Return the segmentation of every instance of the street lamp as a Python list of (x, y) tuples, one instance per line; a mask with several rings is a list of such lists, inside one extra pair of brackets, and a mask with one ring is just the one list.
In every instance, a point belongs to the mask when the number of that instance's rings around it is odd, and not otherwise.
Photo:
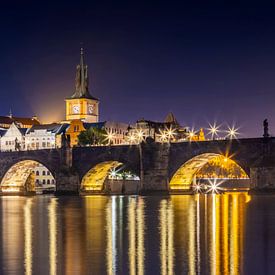
[(210, 135), (211, 133), (211, 139), (214, 140), (216, 136), (217, 138), (218, 136), (218, 132), (220, 132), (219, 127), (220, 129), (220, 124), (218, 127), (215, 122), (213, 125), (209, 124), (209, 127), (211, 128), (208, 128), (209, 132)]
[(114, 133), (113, 133), (110, 131), (108, 131), (106, 135), (105, 134), (105, 138), (104, 141), (108, 141), (108, 145), (111, 145), (113, 142), (115, 136)]
[(239, 135), (239, 131), (238, 133), (239, 128), (235, 128), (234, 124), (232, 127), (228, 127), (228, 130), (226, 131), (227, 135), (225, 136), (231, 139), (236, 139), (237, 135)]

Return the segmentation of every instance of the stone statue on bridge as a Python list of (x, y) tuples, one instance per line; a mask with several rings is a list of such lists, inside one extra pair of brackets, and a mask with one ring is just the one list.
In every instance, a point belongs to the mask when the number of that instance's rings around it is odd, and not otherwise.
[(263, 122), (264, 132), (263, 136), (264, 138), (268, 138), (270, 136), (268, 132), (268, 121), (266, 118)]

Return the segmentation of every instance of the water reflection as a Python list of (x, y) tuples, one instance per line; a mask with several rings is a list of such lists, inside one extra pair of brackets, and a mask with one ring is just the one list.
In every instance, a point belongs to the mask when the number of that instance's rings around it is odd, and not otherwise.
[(49, 261), (50, 271), (50, 275), (54, 275), (57, 274), (57, 212), (57, 200), (58, 199), (54, 198), (50, 201), (48, 208), (48, 217), (49, 243)]
[(25, 262), (24, 260), (25, 266), (25, 274), (28, 275), (32, 274), (32, 262), (33, 258), (32, 245), (32, 214), (31, 210), (32, 206), (32, 199), (28, 198), (24, 206), (24, 256)]
[[(252, 242), (257, 243), (256, 234), (250, 234), (251, 229), (256, 221), (250, 218), (253, 214), (250, 206), (256, 200), (258, 212), (264, 209), (266, 215), (274, 218), (275, 202), (269, 201), (270, 210), (266, 207), (259, 207), (264, 203), (264, 199), (252, 199), (245, 193), (229, 193), (220, 195), (206, 195), (186, 196), (177, 195), (168, 197), (130, 197), (116, 196), (108, 197), (104, 196), (90, 197), (32, 197), (1, 197), (1, 238), (0, 249), (0, 274), (141, 274), (243, 274), (248, 268), (244, 259), (249, 257), (250, 251), (245, 248)], [(250, 261), (249, 265), (250, 274), (254, 273), (250, 266), (255, 263)], [(258, 234), (263, 234), (264, 228), (259, 228)], [(275, 228), (275, 223), (267, 229)], [(249, 238), (249, 243), (244, 241)]]

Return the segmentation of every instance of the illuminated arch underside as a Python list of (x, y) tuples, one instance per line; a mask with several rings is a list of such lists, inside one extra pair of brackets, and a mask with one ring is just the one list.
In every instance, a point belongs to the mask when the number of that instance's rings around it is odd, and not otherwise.
[[(186, 190), (190, 189), (194, 177), (198, 172), (201, 169), (210, 161), (214, 159), (215, 158), (220, 157), (223, 155), (212, 153), (206, 153), (197, 156), (191, 159), (182, 165), (176, 172), (172, 178), (170, 182), (170, 189), (175, 190)], [(246, 174), (242, 168), (237, 164), (234, 162), (242, 171), (245, 175)]]
[(117, 161), (107, 161), (98, 164), (87, 172), (87, 174), (83, 177), (81, 185), (81, 190), (86, 191), (102, 191), (104, 186), (104, 182), (110, 170), (122, 165), (123, 164)]
[(18, 192), (19, 191), (24, 191), (26, 190), (25, 185), (34, 168), (36, 168), (40, 163), (36, 161), (30, 160), (25, 160), (17, 163), (12, 166), (6, 173), (1, 182), (1, 187), (2, 191), (10, 192), (14, 191)]

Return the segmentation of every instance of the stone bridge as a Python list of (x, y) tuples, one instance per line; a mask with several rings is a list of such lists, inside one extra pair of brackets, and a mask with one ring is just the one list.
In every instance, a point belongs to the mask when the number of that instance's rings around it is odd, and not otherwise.
[(143, 143), (139, 145), (131, 145), (65, 148), (58, 149), (14, 152), (0, 152), (0, 174), (1, 188), (6, 185), (19, 185), (24, 186), (34, 166), (40, 163), (48, 168), (56, 180), (56, 185), (57, 191), (64, 192), (68, 191), (78, 192), (84, 187), (89, 185), (89, 182), (94, 181), (97, 191), (103, 190), (103, 184), (110, 169), (115, 168), (121, 165), (136, 174), (140, 177), (140, 191), (168, 191), (172, 189), (189, 189), (193, 178), (197, 171), (201, 168), (212, 158), (222, 155), (236, 162), (247, 174), (251, 178), (251, 188), (274, 188), (275, 168), (275, 138), (255, 138), (251, 139), (223, 140), (196, 142), (168, 143)]

